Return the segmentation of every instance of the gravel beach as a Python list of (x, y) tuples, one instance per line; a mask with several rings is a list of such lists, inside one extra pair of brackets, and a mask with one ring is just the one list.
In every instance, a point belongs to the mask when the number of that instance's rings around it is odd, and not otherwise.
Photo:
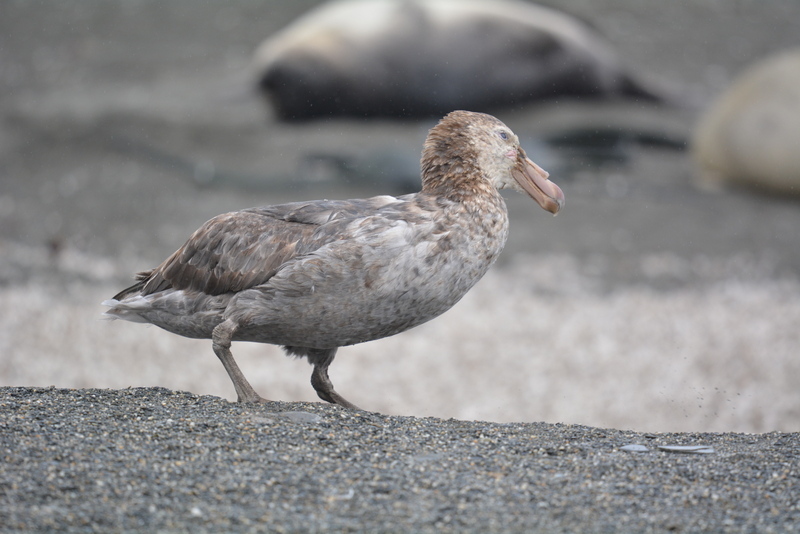
[(0, 388), (0, 523), (2, 532), (546, 532), (796, 532), (800, 524), (800, 438), (799, 434), (639, 433), (562, 424), (498, 423), (390, 416), (350, 411), (318, 403), (270, 403), (242, 406), (217, 398), (155, 388), (114, 389)]

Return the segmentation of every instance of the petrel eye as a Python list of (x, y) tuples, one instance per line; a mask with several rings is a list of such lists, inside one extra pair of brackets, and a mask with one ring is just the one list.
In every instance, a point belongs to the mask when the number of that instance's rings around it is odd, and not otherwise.
[(507, 140), (508, 138), (508, 136), (506, 132), (504, 131), (500, 131), (499, 134), (500, 138), (504, 140)]

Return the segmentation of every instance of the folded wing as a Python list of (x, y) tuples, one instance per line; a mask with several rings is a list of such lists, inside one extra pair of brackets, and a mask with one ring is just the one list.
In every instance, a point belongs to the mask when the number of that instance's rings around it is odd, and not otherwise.
[(137, 283), (116, 295), (113, 299), (120, 300), (134, 294), (147, 295), (168, 289), (193, 290), (213, 295), (239, 291), (265, 283), (287, 262), (314, 251), (328, 243), (347, 238), (345, 230), (350, 222), (359, 218), (375, 215), (376, 211), (389, 204), (397, 202), (396, 198), (385, 196), (362, 200), (301, 202), (251, 209), (219, 215), (206, 222), (188, 239), (186, 243), (155, 269), (137, 274)]

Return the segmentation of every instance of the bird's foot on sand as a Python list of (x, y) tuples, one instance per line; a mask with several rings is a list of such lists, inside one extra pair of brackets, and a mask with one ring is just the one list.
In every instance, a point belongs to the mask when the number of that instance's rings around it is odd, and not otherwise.
[(339, 405), (345, 408), (353, 410), (364, 411), (354, 404), (350, 402), (345, 399), (335, 391), (332, 390), (327, 392), (328, 398), (323, 398), (319, 391), (318, 394), (319, 396), (328, 402)]
[(252, 395), (238, 396), (237, 401), (239, 403), (260, 403), (273, 402), (272, 400), (266, 399), (262, 397), (257, 394), (253, 393)]
[(322, 365), (315, 365), (312, 373), (311, 382), (313, 387), (321, 399), (330, 403), (339, 405), (349, 409), (362, 411), (359, 407), (348, 401), (335, 391), (332, 383), (329, 378), (327, 371), (327, 367), (333, 359), (333, 355), (336, 351), (331, 351), (328, 357)]

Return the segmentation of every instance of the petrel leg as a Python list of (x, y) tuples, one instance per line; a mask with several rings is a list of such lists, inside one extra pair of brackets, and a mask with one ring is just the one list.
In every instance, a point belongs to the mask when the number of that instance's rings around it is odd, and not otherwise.
[(335, 391), (333, 385), (328, 376), (328, 368), (334, 358), (337, 348), (324, 350), (318, 349), (307, 349), (306, 354), (310, 362), (314, 367), (311, 378), (312, 385), (321, 399), (350, 409), (361, 410), (360, 408), (345, 399)]
[(269, 402), (257, 394), (244, 376), (234, 359), (230, 350), (232, 338), (238, 326), (232, 320), (227, 320), (215, 327), (212, 333), (212, 346), (215, 353), (222, 363), (233, 383), (237, 394), (237, 402)]

